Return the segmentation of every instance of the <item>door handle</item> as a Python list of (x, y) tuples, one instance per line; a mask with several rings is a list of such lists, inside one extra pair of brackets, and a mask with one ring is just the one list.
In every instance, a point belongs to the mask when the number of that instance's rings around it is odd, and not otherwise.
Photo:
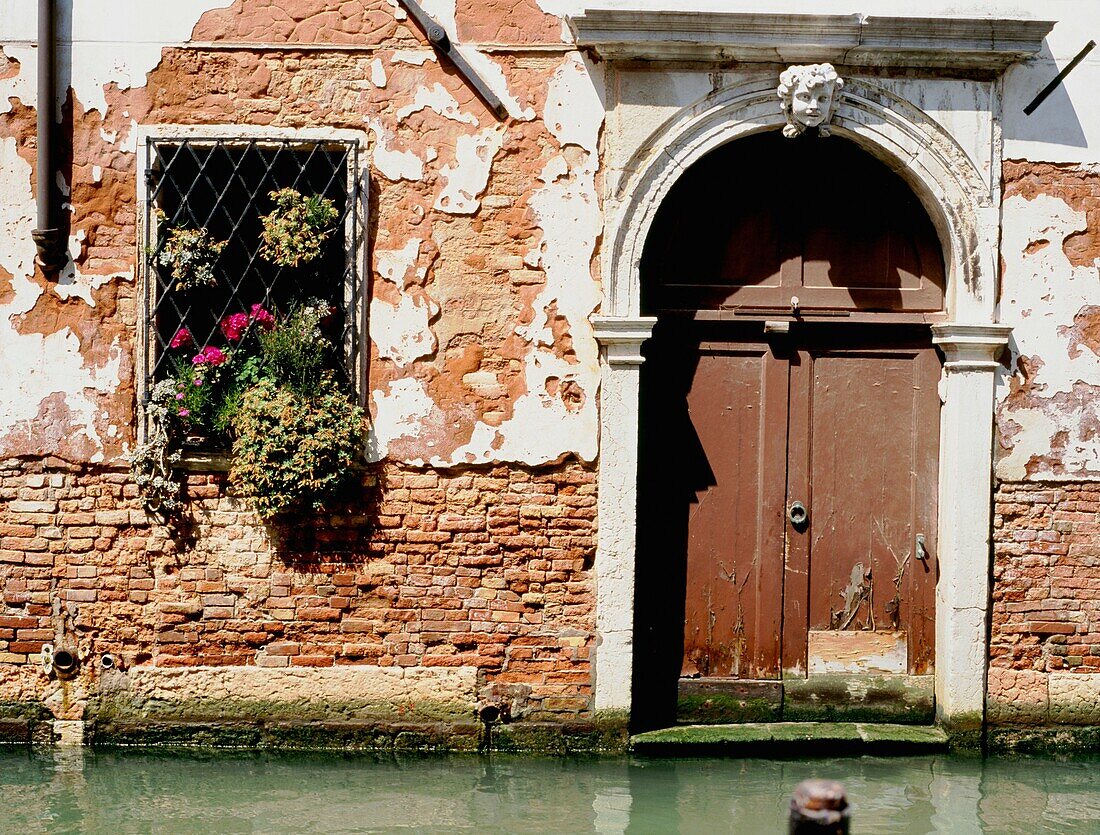
[(916, 535), (916, 555), (919, 560), (923, 562), (927, 562), (928, 556), (925, 536), (922, 532)]
[(789, 521), (795, 529), (800, 531), (806, 527), (809, 518), (808, 512), (803, 504), (799, 501), (795, 501), (789, 507), (787, 513)]

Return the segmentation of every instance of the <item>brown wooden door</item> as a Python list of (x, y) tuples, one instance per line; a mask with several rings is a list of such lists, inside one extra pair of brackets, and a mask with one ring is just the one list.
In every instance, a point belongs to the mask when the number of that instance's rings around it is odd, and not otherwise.
[[(871, 656), (894, 640), (893, 656), (871, 671), (922, 674), (931, 672), (933, 657), (939, 360), (926, 332), (915, 336), (877, 327), (796, 325), (780, 344), (750, 339), (701, 341), (686, 405), (710, 477), (696, 487), (688, 515), (683, 676), (761, 679), (823, 671), (860, 671), (859, 648)], [(809, 515), (806, 525), (792, 524), (788, 510), (799, 501)], [(917, 535), (922, 535), (924, 560), (917, 551)], [(901, 666), (882, 670), (885, 662)]]

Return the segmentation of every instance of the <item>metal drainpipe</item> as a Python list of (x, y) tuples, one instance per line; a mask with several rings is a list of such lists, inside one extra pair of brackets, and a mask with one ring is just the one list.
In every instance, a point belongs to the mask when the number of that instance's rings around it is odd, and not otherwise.
[(38, 263), (45, 272), (59, 271), (66, 261), (65, 254), (61, 251), (57, 221), (57, 191), (54, 182), (56, 167), (55, 138), (56, 126), (56, 26), (55, 0), (38, 0), (38, 80), (37, 103), (37, 213), (38, 227), (31, 233), (38, 252)]

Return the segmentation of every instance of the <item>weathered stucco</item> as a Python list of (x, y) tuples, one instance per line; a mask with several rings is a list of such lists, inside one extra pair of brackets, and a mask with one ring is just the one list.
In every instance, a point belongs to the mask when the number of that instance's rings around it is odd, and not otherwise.
[(1007, 165), (1002, 234), (1003, 281), (1000, 308), (1002, 320), (1013, 326), (1011, 372), (999, 389), (998, 425), (1000, 453), (996, 475), (1009, 482), (1028, 478), (1095, 479), (1100, 473), (1100, 327), (1100, 307), (1096, 307), (1100, 288), (1100, 238), (1096, 230), (1100, 177), (1092, 170), (1015, 162)]
[[(73, 206), (68, 239), (73, 262), (51, 283), (32, 269), (34, 49), (22, 40), (33, 35), (33, 12), (11, 14), (11, 45), (3, 47), (4, 142), (6, 193), (13, 196), (0, 219), (11, 246), (0, 261), (11, 285), (0, 297), (9, 313), (3, 362), (35, 369), (30, 375), (6, 374), (0, 454), (32, 456), (42, 448), (42, 418), (48, 414), (58, 456), (73, 461), (118, 461), (133, 439), (133, 355), (137, 323), (136, 124), (193, 123), (295, 127), (321, 120), (331, 127), (367, 130), (374, 142), (365, 155), (374, 193), (373, 292), (370, 300), (372, 457), (441, 465), (511, 461), (538, 464), (575, 454), (590, 460), (596, 455), (597, 351), (587, 319), (600, 302), (591, 262), (600, 225), (596, 179), (602, 110), (592, 74), (578, 56), (561, 49), (521, 61), (463, 46), (463, 52), (505, 102), (510, 115), (502, 122), (486, 109), (461, 77), (442, 65), (398, 4), (382, 1), (336, 10), (317, 0), (274, 4), (261, 0), (177, 3), (170, 13), (121, 39), (104, 18), (81, 10), (60, 25), (73, 31), (71, 112), (77, 134), (76, 159), (62, 182)], [(469, 6), (437, 1), (426, 6), (456, 39), (462, 25), (484, 31), (484, 17)], [(520, 9), (508, 24), (535, 23), (539, 41), (553, 44), (558, 22), (533, 7)], [(348, 44), (350, 52), (281, 53), (232, 43)]]

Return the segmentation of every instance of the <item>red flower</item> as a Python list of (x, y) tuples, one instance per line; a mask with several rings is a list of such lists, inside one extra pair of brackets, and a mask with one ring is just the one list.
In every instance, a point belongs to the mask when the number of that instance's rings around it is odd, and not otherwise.
[(225, 353), (218, 348), (213, 346), (209, 346), (193, 357), (191, 361), (193, 365), (203, 365), (218, 366), (226, 362), (228, 358)]
[(220, 328), (227, 340), (234, 343), (239, 341), (242, 337), (249, 323), (249, 316), (244, 313), (236, 313), (228, 316), (223, 319), (220, 324)]
[(257, 303), (251, 306), (250, 320), (255, 323), (263, 329), (268, 331), (274, 328), (276, 323), (274, 316), (259, 303)]
[(188, 328), (183, 327), (178, 330), (169, 343), (170, 349), (180, 349), (193, 347), (195, 343), (193, 337)]

